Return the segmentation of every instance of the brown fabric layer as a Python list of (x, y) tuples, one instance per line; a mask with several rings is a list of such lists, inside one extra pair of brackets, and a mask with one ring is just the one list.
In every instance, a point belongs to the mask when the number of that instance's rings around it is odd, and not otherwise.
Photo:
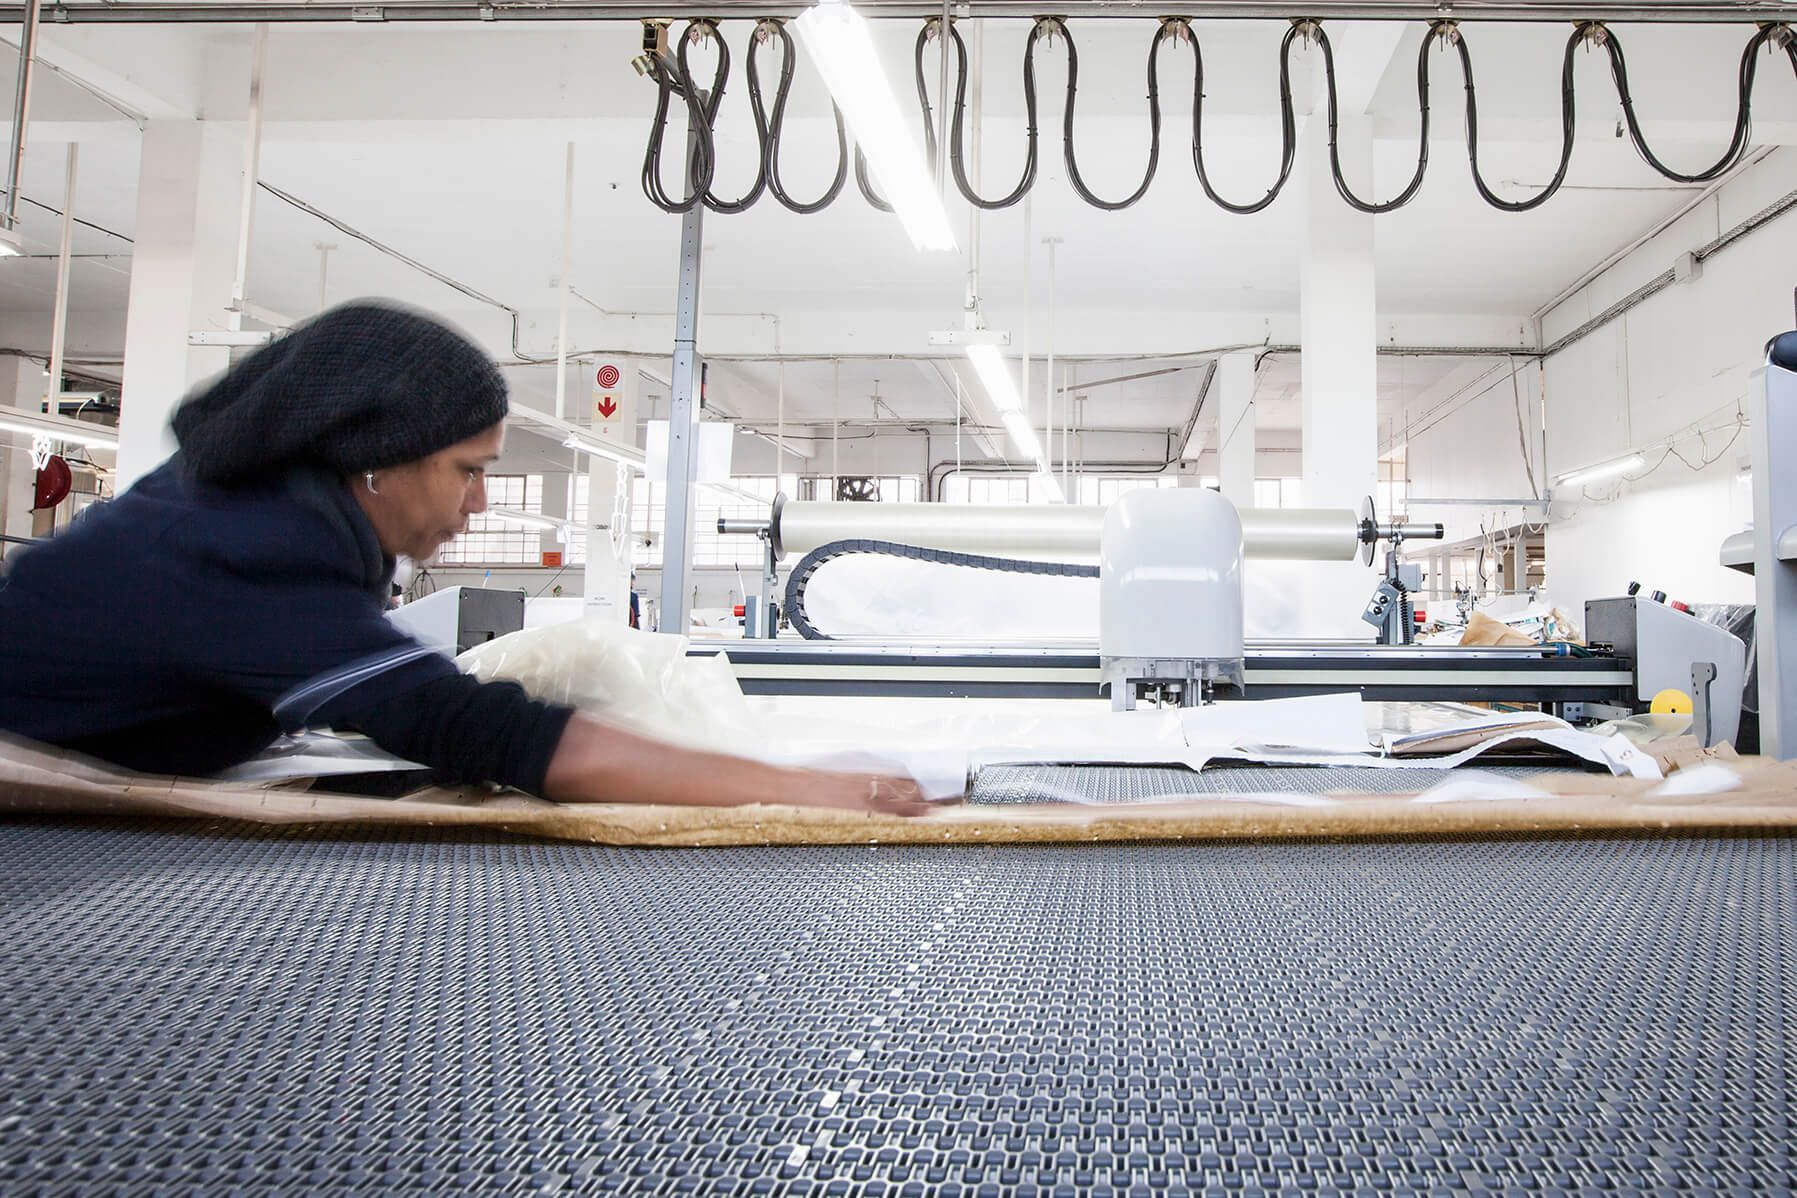
[(1442, 835), (1797, 828), (1797, 762), (1777, 762), (1685, 747), (1666, 754), (1672, 768), (1721, 760), (1744, 779), (1741, 788), (1715, 796), (1652, 798), (1657, 782), (1579, 774), (1540, 776), (1528, 782), (1550, 798), (1422, 802), (1405, 795), (1338, 795), (1288, 807), (1259, 797), (1212, 797), (1172, 803), (1101, 807), (1050, 805), (1031, 807), (950, 806), (916, 819), (778, 806), (723, 808), (616, 804), (562, 805), (510, 794), (430, 789), (397, 801), (338, 796), (287, 785), (263, 786), (127, 775), (52, 749), (0, 742), (0, 813), (93, 814), (237, 820), (271, 824), (344, 824), (490, 827), (516, 833), (621, 846), (654, 847), (870, 843), (976, 843)]

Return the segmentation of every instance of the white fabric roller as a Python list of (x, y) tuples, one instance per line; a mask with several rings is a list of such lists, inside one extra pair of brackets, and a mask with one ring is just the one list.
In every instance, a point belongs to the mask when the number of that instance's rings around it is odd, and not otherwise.
[[(878, 540), (922, 548), (1028, 560), (1097, 563), (1106, 507), (1065, 505), (967, 505), (932, 503), (787, 502), (779, 510), (777, 537), (787, 557), (801, 556), (826, 544), (846, 540)], [(1360, 545), (1358, 515), (1348, 509), (1245, 509), (1240, 511), (1246, 558), (1321, 561), (1352, 561)]]

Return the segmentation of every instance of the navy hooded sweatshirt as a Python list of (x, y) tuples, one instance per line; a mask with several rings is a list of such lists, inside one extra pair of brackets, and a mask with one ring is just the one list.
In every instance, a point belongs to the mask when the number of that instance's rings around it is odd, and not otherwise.
[(341, 477), (297, 466), (262, 486), (223, 489), (192, 479), (178, 456), (111, 503), (92, 509), (65, 533), (12, 557), (0, 585), (0, 730), (88, 755), (137, 771), (190, 776), (215, 773), (255, 756), (284, 731), (323, 726), (364, 732), (387, 751), (432, 767), (449, 781), (498, 783), (541, 794), (544, 774), (572, 711), (533, 701), (515, 683), (483, 683), (459, 673), (447, 657), (418, 646), (383, 617), (394, 568)]

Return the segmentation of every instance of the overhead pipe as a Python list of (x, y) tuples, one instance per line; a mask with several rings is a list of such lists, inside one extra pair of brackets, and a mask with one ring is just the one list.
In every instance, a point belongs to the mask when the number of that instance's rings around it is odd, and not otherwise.
[(19, 252), (16, 234), (16, 217), (19, 199), (19, 187), (26, 141), (29, 101), (41, 7), (41, 0), (29, 0), (17, 19), (21, 22), (18, 67), (12, 130), (11, 151), (8, 159), (5, 206), (0, 225), (12, 243), (12, 252)]
[[(755, 0), (667, 0), (648, 8), (639, 0), (592, 0), (571, 4), (544, 4), (537, 0), (438, 0), (434, 2), (375, 5), (344, 3), (267, 5), (239, 4), (74, 3), (53, 7), (50, 19), (68, 24), (316, 23), (639, 21), (646, 16), (732, 18), (796, 17), (810, 5), (797, 3), (768, 4)], [(1453, 20), (1558, 23), (1593, 21), (1683, 24), (1797, 20), (1797, 5), (1742, 3), (1719, 0), (1671, 0), (1663, 4), (1594, 2), (1582, 4), (1551, 4), (1520, 0), (1459, 0), (1450, 7)], [(1389, 3), (1240, 3), (1229, 0), (1192, 0), (1183, 11), (1194, 20), (1373, 20), (1430, 21), (1442, 19), (1444, 6), (1434, 0), (1395, 0)], [(930, 0), (857, 0), (857, 8), (870, 17), (907, 19), (940, 18), (943, 4)], [(1033, 19), (1041, 13), (1040, 0), (976, 0), (954, 14), (961, 19), (985, 17)], [(1066, 0), (1054, 9), (1060, 16), (1139, 19), (1140, 12), (1120, 12), (1116, 0)], [(32, 2), (0, 8), (0, 21), (21, 22), (39, 6)]]

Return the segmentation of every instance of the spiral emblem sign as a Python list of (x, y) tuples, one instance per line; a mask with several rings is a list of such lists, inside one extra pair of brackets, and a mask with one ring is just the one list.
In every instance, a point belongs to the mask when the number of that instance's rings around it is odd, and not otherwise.
[(609, 390), (618, 386), (621, 377), (618, 368), (610, 363), (600, 367), (597, 373), (597, 382), (600, 388)]

